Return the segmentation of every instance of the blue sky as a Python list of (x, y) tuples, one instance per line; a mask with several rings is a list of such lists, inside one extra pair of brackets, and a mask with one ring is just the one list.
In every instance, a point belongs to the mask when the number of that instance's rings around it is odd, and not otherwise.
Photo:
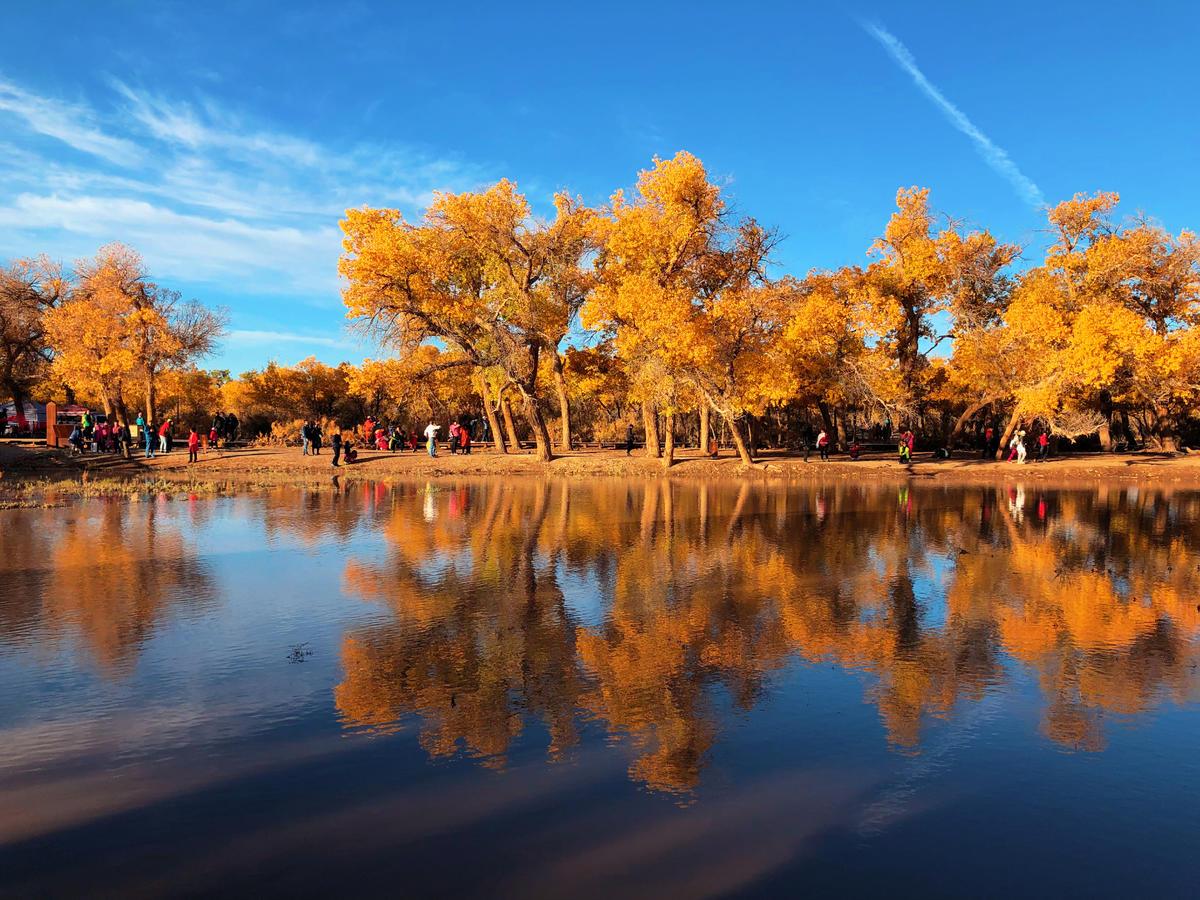
[(700, 156), (739, 207), (787, 236), (777, 256), (782, 271), (858, 262), (887, 219), (898, 186), (928, 185), (938, 209), (1029, 246), (1033, 258), (1043, 237), (1040, 204), (1099, 189), (1120, 191), (1123, 213), (1147, 212), (1173, 230), (1200, 226), (1200, 118), (1195, 114), (1193, 61), (1200, 9), (1190, 4), (1013, 3), (989, 8), (962, 2), (838, 7), (833, 4), (516, 4), (52, 2), (9, 4), (0, 74), (0, 259), (43, 251), (69, 262), (114, 239), (139, 247), (159, 280), (232, 313), (232, 333), (210, 365), (245, 370), (273, 358), (288, 364), (312, 354), (332, 363), (373, 353), (346, 332), (336, 273), (341, 212), (362, 203), (417, 212), (435, 189), (465, 190), (508, 176), (542, 209), (560, 187), (600, 203), (654, 157), (686, 149)]

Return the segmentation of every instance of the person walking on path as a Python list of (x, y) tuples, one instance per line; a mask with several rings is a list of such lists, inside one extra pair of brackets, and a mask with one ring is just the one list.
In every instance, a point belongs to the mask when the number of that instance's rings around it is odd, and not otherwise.
[(822, 461), (829, 461), (829, 456), (828, 448), (829, 442), (829, 436), (823, 428), (819, 433), (817, 439), (817, 445), (820, 457)]
[(1011, 462), (1016, 460), (1018, 453), (1018, 445), (1020, 441), (1021, 432), (1019, 430), (1013, 433), (1008, 446), (1010, 452), (1009, 453), (1006, 461)]
[(132, 436), (128, 425), (120, 425), (118, 431), (119, 450), (125, 459), (129, 459), (131, 454), (132, 440)]
[(424, 432), (427, 439), (427, 450), (430, 457), (437, 457), (437, 434), (441, 426), (437, 425), (431, 420), (428, 424)]
[(139, 414), (136, 423), (141, 438), (144, 444), (145, 450), (145, 458), (154, 458), (154, 446), (153, 442), (154, 438), (152, 425), (146, 422), (143, 416)]
[(630, 456), (634, 447), (634, 439), (635, 441), (634, 430), (632, 424), (627, 424), (627, 429), (625, 445), (626, 455)]
[(1038, 441), (1038, 462), (1044, 462), (1048, 459), (1049, 445), (1049, 440), (1048, 435), (1044, 430), (1039, 434)]
[(339, 429), (335, 429), (331, 437), (332, 467), (339, 467), (339, 459), (341, 454), (342, 444), (342, 437)]
[(188, 464), (198, 462), (198, 454), (200, 442), (200, 438), (194, 427), (190, 431), (187, 442), (188, 450)]

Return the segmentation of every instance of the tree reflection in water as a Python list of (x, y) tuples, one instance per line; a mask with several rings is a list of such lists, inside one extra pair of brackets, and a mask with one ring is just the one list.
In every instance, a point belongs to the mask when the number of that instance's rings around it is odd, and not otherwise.
[[(653, 789), (685, 793), (695, 787), (721, 727), (718, 694), (749, 710), (767, 693), (771, 673), (798, 660), (830, 663), (871, 674), (870, 694), (894, 747), (919, 753), (923, 724), (1010, 682), (1019, 667), (1035, 674), (1043, 697), (1042, 732), (1065, 748), (1097, 750), (1104, 746), (1103, 713), (1138, 715), (1166, 700), (1196, 700), (1200, 585), (1200, 497), (1103, 488), (1093, 493), (1032, 492), (1022, 488), (924, 489), (848, 486), (707, 485), (664, 480), (645, 482), (468, 482), (452, 485), (372, 486), (363, 506), (387, 538), (385, 562), (351, 558), (343, 573), (347, 591), (389, 606), (390, 622), (357, 628), (342, 640), (343, 679), (335, 690), (337, 709), (349, 727), (391, 731), (415, 715), (423, 748), (436, 758), (464, 751), (497, 768), (530, 718), (542, 721), (549, 733), (549, 757), (558, 758), (577, 742), (579, 721), (592, 719), (636, 748), (629, 775)], [(590, 622), (564, 595), (581, 584), (596, 595), (604, 615)]]
[[(142, 647), (174, 604), (202, 605), (213, 599), (212, 575), (198, 558), (177, 517), (159, 514), (157, 498), (133, 507), (123, 499), (89, 500), (44, 517), (17, 517), (0, 531), (0, 584), (7, 586), (5, 602), (0, 604), (0, 644), (28, 644), (41, 649), (70, 635), (77, 636), (103, 674), (119, 678), (131, 673)], [(196, 503), (191, 507), (192, 519), (206, 516), (207, 504)]]

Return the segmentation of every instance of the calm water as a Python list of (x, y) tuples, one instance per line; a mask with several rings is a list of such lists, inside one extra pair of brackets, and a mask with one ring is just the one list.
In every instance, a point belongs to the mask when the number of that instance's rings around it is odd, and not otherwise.
[(0, 893), (116, 895), (227, 892), (588, 897), (839, 894), (1196, 896), (1200, 858), (1200, 495), (1119, 488), (1077, 493), (994, 488), (800, 487), (512, 480), (286, 489), (215, 499), (89, 500), (50, 510), (0, 511)]

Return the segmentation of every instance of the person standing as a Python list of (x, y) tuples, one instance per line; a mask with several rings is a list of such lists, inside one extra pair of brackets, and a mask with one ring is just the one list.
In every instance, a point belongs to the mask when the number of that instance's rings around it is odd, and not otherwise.
[(310, 454), (311, 430), (311, 422), (305, 421), (301, 428), (302, 450), (302, 455), (306, 456)]
[(1048, 434), (1044, 430), (1039, 434), (1038, 441), (1038, 447), (1039, 451), (1038, 458), (1038, 462), (1044, 462), (1048, 459), (1049, 445), (1049, 441)]
[(187, 442), (188, 450), (188, 464), (198, 462), (198, 454), (200, 442), (200, 438), (194, 426), (190, 431)]
[(437, 447), (436, 443), (438, 430), (439, 431), (441, 427), (430, 420), (424, 432), (427, 439), (427, 450), (430, 457), (436, 457), (437, 453)]
[(225, 416), (225, 435), (227, 444), (230, 444), (236, 440), (239, 426), (239, 421), (236, 415), (232, 411)]
[(625, 447), (627, 456), (630, 456), (634, 447), (634, 430), (631, 423), (627, 425), (627, 429)]
[(993, 427), (989, 426), (984, 430), (984, 446), (982, 455), (985, 459), (992, 450), (994, 431)]
[(828, 461), (829, 457), (828, 447), (829, 443), (829, 438), (827, 433), (823, 427), (817, 436), (817, 445), (820, 457), (822, 461)]
[(218, 429), (214, 424), (210, 429), (208, 437), (208, 448), (215, 451), (219, 450), (220, 434)]
[(314, 456), (319, 454), (322, 442), (323, 435), (321, 427), (319, 423), (314, 423), (311, 430), (311, 441)]
[(472, 442), (471, 431), (470, 427), (462, 427), (460, 430), (460, 452), (464, 455), (470, 455)]
[(340, 429), (335, 429), (331, 437), (332, 463), (332, 467), (339, 467), (339, 462), (342, 446), (342, 438)]
[(460, 429), (461, 427), (457, 421), (452, 421), (448, 427), (449, 450), (452, 455), (456, 455), (458, 447)]
[(137, 422), (145, 448), (145, 458), (154, 458), (154, 445), (155, 437), (153, 424), (145, 421), (140, 413)]
[(168, 418), (159, 429), (159, 451), (165, 454), (169, 451), (168, 443), (171, 430), (172, 421)]
[(1024, 439), (1026, 434), (1025, 430), (1019, 430), (1017, 434), (1017, 460), (1018, 464), (1026, 464), (1027, 450)]

